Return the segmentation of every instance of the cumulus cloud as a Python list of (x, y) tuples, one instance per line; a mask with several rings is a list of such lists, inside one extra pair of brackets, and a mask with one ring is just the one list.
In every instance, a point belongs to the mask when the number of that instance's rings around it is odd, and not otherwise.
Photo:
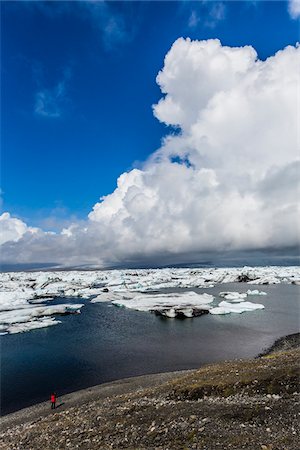
[(120, 176), (115, 191), (95, 204), (84, 225), (75, 223), (60, 234), (26, 233), (16, 242), (7, 242), (2, 248), (2, 258), (8, 262), (53, 261), (69, 264), (89, 263), (93, 264), (140, 263), (150, 260), (159, 265), (167, 260), (194, 259), (205, 252), (232, 250), (272, 249), (299, 245), (299, 143), (297, 133), (299, 114), (297, 107), (298, 73), (300, 58), (300, 47), (289, 46), (264, 61), (258, 59), (256, 51), (250, 46), (237, 48), (222, 46), (219, 40), (193, 41), (181, 38), (174, 43), (166, 56), (163, 68), (157, 76), (157, 81), (164, 96), (152, 109), (158, 120), (178, 130), (166, 136), (160, 149), (147, 160), (141, 170), (135, 169)]
[(288, 5), (288, 9), (290, 16), (294, 19), (296, 19), (300, 17), (300, 0), (289, 0)]
[(16, 242), (20, 240), (26, 233), (32, 234), (37, 232), (37, 228), (29, 227), (21, 220), (13, 217), (7, 212), (0, 215), (0, 245), (1, 245), (7, 242)]

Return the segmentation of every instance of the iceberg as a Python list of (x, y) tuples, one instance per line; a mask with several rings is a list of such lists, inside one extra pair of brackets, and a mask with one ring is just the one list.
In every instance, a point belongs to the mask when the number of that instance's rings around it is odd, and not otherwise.
[(247, 297), (247, 293), (231, 292), (220, 292), (219, 295), (219, 297), (222, 297), (228, 300), (235, 302), (239, 302), (243, 300)]
[[(254, 286), (284, 283), (296, 285), (300, 283), (300, 267), (267, 266), (265, 267), (212, 268), (183, 268), (92, 270), (20, 272), (12, 272), (0, 273), (0, 313), (5, 315), (0, 320), (0, 333), (25, 331), (44, 326), (50, 326), (59, 323), (49, 316), (61, 313), (43, 309), (45, 315), (34, 315), (33, 310), (42, 312), (41, 307), (48, 308), (53, 300), (59, 298), (66, 308), (64, 314), (70, 313), (70, 299), (78, 299), (83, 298), (87, 299), (92, 303), (104, 302), (142, 311), (151, 311), (166, 317), (194, 317), (209, 312), (213, 314), (225, 314), (229, 311), (223, 302), (216, 304), (218, 300), (207, 294), (200, 294), (191, 290), (198, 288), (204, 289), (225, 283), (242, 283), (250, 288), (245, 292), (222, 292), (218, 295), (231, 306), (230, 313), (234, 305), (243, 305), (244, 310), (247, 304), (246, 300), (247, 296), (261, 296), (267, 294)], [(8, 322), (9, 318), (5, 313), (14, 312), (16, 317), (22, 317), (23, 321), (13, 323), (3, 322), (5, 317)], [(166, 290), (176, 291), (176, 293), (166, 293)]]
[(255, 290), (247, 290), (247, 295), (259, 295), (263, 296), (267, 295), (267, 293), (263, 291)]
[(279, 284), (280, 282), (280, 281), (277, 277), (273, 276), (269, 275), (271, 276), (263, 276), (249, 281), (248, 284), (265, 285), (275, 284)]
[(28, 307), (30, 307), (29, 300), (34, 299), (34, 291), (30, 292), (21, 290), (17, 288), (13, 292), (5, 291), (0, 292), (0, 311), (11, 311)]
[(226, 301), (222, 301), (217, 307), (210, 309), (210, 314), (220, 315), (233, 313), (237, 313), (239, 314), (245, 312), (253, 311), (259, 309), (264, 309), (264, 305), (260, 304), (256, 304), (251, 302), (247, 302), (235, 303), (233, 304)]
[(139, 311), (148, 311), (156, 313), (156, 314), (171, 318), (176, 317), (191, 317), (205, 313), (209, 311), (209, 304), (213, 302), (214, 296), (205, 293), (203, 294), (198, 294), (194, 292), (183, 292), (185, 293), (157, 294), (139, 294), (131, 298), (120, 298), (117, 300), (113, 300), (112, 303), (117, 306), (122, 306)]
[(261, 291), (257, 290), (247, 290), (247, 292), (246, 293), (232, 292), (221, 292), (219, 293), (219, 297), (225, 298), (225, 300), (235, 302), (240, 302), (244, 300), (249, 295), (259, 295), (264, 296), (262, 295), (267, 295), (266, 292)]
[(90, 300), (92, 304), (93, 303), (111, 302), (115, 302), (114, 301), (118, 303), (119, 300), (126, 299), (130, 299), (134, 298), (137, 294), (134, 292), (122, 291), (119, 291), (115, 292), (103, 292)]
[(25, 308), (6, 311), (0, 311), (0, 318), (1, 332), (15, 333), (37, 328), (40, 328), (57, 324), (60, 321), (54, 321), (52, 317), (50, 320), (47, 316), (60, 315), (79, 313), (81, 308), (85, 305), (82, 304), (61, 304), (63, 305), (36, 306), (36, 307), (29, 305)]
[(61, 323), (62, 322), (53, 318), (42, 318), (38, 320), (31, 320), (27, 322), (23, 323), (16, 323), (11, 325), (7, 327), (5, 332), (2, 334), (14, 334), (29, 331), (36, 329), (45, 328), (51, 326), (56, 325)]

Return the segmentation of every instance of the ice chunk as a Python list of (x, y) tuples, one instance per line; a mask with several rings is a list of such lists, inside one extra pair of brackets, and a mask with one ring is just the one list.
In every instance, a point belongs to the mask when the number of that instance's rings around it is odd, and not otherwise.
[(259, 295), (263, 296), (268, 294), (267, 293), (263, 291), (255, 290), (248, 290), (247, 293), (247, 295)]
[(117, 293), (111, 292), (103, 292), (91, 300), (91, 303), (108, 302), (114, 302), (114, 301), (118, 302), (123, 300), (124, 299), (130, 299), (134, 298), (137, 294), (138, 293), (123, 291), (118, 291)]
[[(186, 292), (179, 294), (174, 293), (170, 294), (139, 294), (130, 299), (120, 298), (117, 300), (112, 301), (112, 303), (118, 306), (124, 306), (128, 308), (140, 311), (165, 311), (173, 309), (178, 310), (182, 310), (186, 308), (193, 309), (207, 309), (206, 305), (210, 304), (215, 299), (212, 295), (204, 293), (205, 294), (198, 294), (194, 292)], [(168, 314), (173, 314), (173, 311)]]
[(170, 318), (175, 318), (176, 316), (176, 312), (174, 308), (172, 308), (170, 309), (165, 311), (165, 315)]
[(222, 314), (237, 313), (239, 314), (245, 312), (252, 311), (258, 309), (264, 309), (264, 305), (260, 304), (256, 304), (251, 302), (231, 303), (230, 303), (226, 301), (222, 301), (218, 306), (218, 307), (213, 308), (208, 311), (212, 314)]
[(7, 330), (8, 333), (12, 334), (29, 331), (31, 330), (43, 328), (59, 324), (62, 322), (53, 318), (42, 318), (38, 320), (32, 320), (28, 322), (22, 323), (16, 323), (8, 327)]
[(23, 291), (23, 290), (16, 288), (17, 289), (12, 292), (6, 291), (1, 291), (0, 294), (0, 311), (7, 311), (22, 308), (30, 307), (30, 304), (27, 302), (34, 297), (34, 292)]
[(271, 275), (269, 276), (263, 276), (255, 279), (248, 282), (248, 284), (260, 285), (279, 284), (280, 282), (280, 280), (276, 277)]
[(189, 318), (193, 317), (194, 313), (193, 315), (193, 309), (191, 308), (182, 308), (178, 310), (177, 309), (177, 314), (180, 313), (178, 314), (183, 314), (183, 316)]
[[(30, 329), (48, 326), (55, 324), (53, 320), (47, 319), (47, 316), (58, 315), (62, 315), (75, 313), (79, 313), (81, 308), (85, 305), (82, 304), (60, 304), (62, 305), (39, 306), (33, 306), (22, 309), (18, 309), (9, 311), (4, 311), (0, 312), (0, 321), (1, 329), (5, 331), (15, 330), (26, 331)], [(44, 324), (39, 327), (38, 322)], [(16, 333), (20, 331), (12, 331)]]
[(246, 298), (247, 296), (247, 294), (246, 293), (232, 292), (221, 292), (220, 291), (219, 296), (224, 298), (227, 300), (235, 302), (239, 302)]
[(81, 308), (85, 305), (82, 304), (63, 304), (59, 305), (40, 306), (10, 311), (0, 312), (0, 323), (8, 324), (15, 323), (25, 322), (38, 317), (49, 316), (57, 314), (64, 314), (79, 313)]

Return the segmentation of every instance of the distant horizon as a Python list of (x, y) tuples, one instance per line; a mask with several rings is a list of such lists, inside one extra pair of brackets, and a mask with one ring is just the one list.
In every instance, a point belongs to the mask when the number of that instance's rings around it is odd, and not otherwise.
[(293, 255), (282, 254), (270, 255), (258, 255), (258, 254), (246, 257), (247, 256), (232, 256), (222, 259), (218, 258), (218, 262), (216, 259), (199, 261), (168, 263), (159, 265), (155, 265), (150, 263), (148, 265), (122, 264), (112, 266), (100, 267), (102, 266), (84, 264), (80, 265), (68, 266), (58, 265), (54, 263), (39, 263), (17, 264), (0, 264), (0, 272), (56, 271), (89, 271), (124, 270), (136, 270), (151, 269), (156, 270), (168, 268), (188, 268), (226, 268), (251, 267), (280, 266), (285, 267), (300, 266), (300, 257), (299, 252)]

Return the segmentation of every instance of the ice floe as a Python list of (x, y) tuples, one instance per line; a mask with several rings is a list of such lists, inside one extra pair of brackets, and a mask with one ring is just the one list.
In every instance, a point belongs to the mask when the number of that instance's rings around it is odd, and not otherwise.
[(62, 322), (61, 321), (54, 319), (56, 318), (50, 317), (41, 318), (38, 320), (31, 320), (27, 322), (17, 323), (12, 324), (5, 328), (4, 327), (2, 328), (6, 330), (1, 332), (1, 334), (6, 334), (8, 333), (13, 334), (17, 333), (24, 332), (36, 329), (44, 328), (55, 325), (56, 325)]
[(247, 293), (231, 292), (220, 292), (218, 296), (234, 302), (239, 302), (247, 298)]
[(198, 294), (194, 292), (183, 292), (185, 293), (159, 294), (154, 295), (148, 294), (137, 295), (130, 299), (122, 298), (112, 301), (113, 305), (120, 306), (139, 311), (147, 311), (154, 312), (159, 315), (165, 316), (170, 318), (177, 317), (192, 317), (208, 313), (209, 309), (207, 305), (214, 301), (214, 296), (206, 293), (202, 294)]
[(15, 333), (33, 329), (46, 327), (60, 323), (60, 321), (56, 321), (48, 316), (73, 314), (80, 312), (80, 309), (85, 305), (81, 304), (67, 304), (34, 306), (27, 304), (25, 308), (5, 311), (0, 311), (0, 332)]
[(217, 307), (210, 309), (210, 314), (219, 315), (227, 314), (232, 313), (238, 313), (238, 314), (259, 309), (264, 309), (264, 305), (260, 304), (256, 304), (251, 302), (231, 303), (230, 303), (226, 301), (222, 301)]
[(253, 295), (255, 296), (260, 295), (264, 296), (268, 294), (267, 293), (263, 291), (255, 290), (247, 290), (247, 295)]
[[(265, 292), (255, 289), (254, 285), (280, 284), (300, 284), (300, 267), (290, 267), (270, 266), (264, 267), (217, 268), (182, 268), (109, 270), (12, 272), (0, 273), (0, 333), (5, 332), (13, 333), (41, 327), (51, 326), (60, 322), (54, 316), (61, 314), (66, 314), (79, 312), (81, 307), (77, 299), (82, 298), (89, 299), (92, 303), (105, 302), (141, 311), (151, 311), (169, 318), (180, 317), (192, 317), (208, 312), (215, 314), (239, 313), (243, 311), (250, 311), (257, 308), (257, 304), (246, 302), (247, 296), (264, 296)], [(244, 292), (222, 291), (214, 300), (211, 295), (185, 290), (190, 289), (207, 289), (219, 284), (234, 283), (240, 283), (244, 290), (245, 283), (253, 288)], [(60, 309), (50, 303), (58, 297), (63, 304)], [(165, 291), (177, 290), (171, 294)], [(13, 316), (20, 319), (13, 322)]]

